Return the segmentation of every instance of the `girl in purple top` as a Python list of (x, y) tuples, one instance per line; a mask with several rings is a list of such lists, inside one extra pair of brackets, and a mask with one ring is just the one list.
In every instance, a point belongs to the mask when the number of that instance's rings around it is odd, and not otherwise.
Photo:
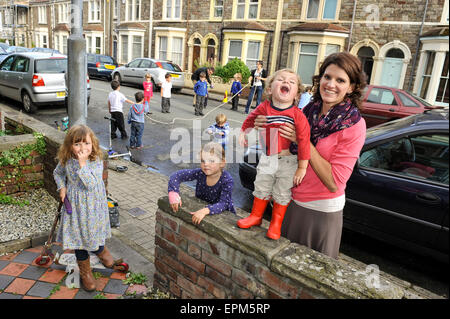
[(226, 210), (236, 213), (233, 204), (232, 199), (233, 181), (232, 177), (228, 172), (224, 170), (225, 164), (225, 153), (222, 146), (218, 143), (210, 142), (203, 146), (201, 153), (201, 161), (200, 168), (196, 169), (184, 169), (176, 172), (171, 175), (168, 183), (169, 201), (173, 211), (177, 212), (182, 203), (179, 194), (179, 187), (182, 182), (197, 180), (195, 193), (196, 197), (209, 203), (206, 207), (191, 213), (193, 215), (192, 220), (194, 224), (199, 224), (204, 217), (209, 214), (218, 214)]

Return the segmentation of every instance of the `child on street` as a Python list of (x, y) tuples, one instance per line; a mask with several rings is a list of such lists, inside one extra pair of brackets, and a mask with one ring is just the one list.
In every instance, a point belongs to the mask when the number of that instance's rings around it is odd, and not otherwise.
[[(266, 235), (270, 238), (276, 240), (280, 238), (282, 221), (291, 198), (291, 187), (300, 184), (305, 175), (310, 157), (310, 128), (306, 118), (295, 102), (302, 88), (300, 78), (294, 71), (287, 69), (281, 69), (269, 78), (266, 90), (268, 99), (262, 103), (252, 112), (248, 115), (241, 128), (241, 132), (238, 143), (242, 146), (246, 145), (245, 137), (248, 129), (254, 127), (254, 121), (258, 115), (266, 116), (267, 122), (262, 133), (262, 139), (265, 144), (265, 153), (261, 155), (257, 168), (257, 174), (254, 183), (254, 198), (252, 210), (249, 217), (239, 220), (236, 225), (241, 228), (249, 228), (256, 225), (260, 225), (262, 220), (265, 209), (271, 197), (274, 201), (270, 226)], [(289, 150), (290, 141), (279, 134), (278, 128), (287, 122), (295, 125), (298, 145), (298, 156), (293, 155)]]
[[(150, 107), (150, 100), (153, 96), (153, 84), (151, 80), (151, 75), (148, 73), (146, 73), (145, 77), (145, 81), (143, 82), (144, 94), (144, 99), (149, 105)], [(150, 111), (149, 113), (151, 114)]]
[(233, 183), (233, 179), (230, 173), (225, 170), (225, 153), (221, 145), (213, 142), (209, 142), (203, 146), (200, 153), (201, 161), (200, 168), (179, 170), (171, 175), (168, 183), (169, 201), (172, 209), (175, 213), (182, 204), (179, 188), (182, 182), (197, 180), (196, 187), (195, 196), (200, 199), (207, 202), (207, 206), (195, 212), (191, 212), (192, 216), (192, 220), (194, 224), (199, 224), (203, 219), (207, 215), (219, 214), (226, 210), (236, 214), (232, 199)]
[(221, 113), (217, 115), (215, 119), (216, 123), (211, 125), (205, 130), (208, 134), (213, 136), (213, 142), (215, 142), (221, 145), (224, 149), (225, 151), (228, 140), (228, 139), (230, 131), (229, 124), (228, 124), (226, 115)]
[(57, 155), (58, 163), (53, 173), (61, 201), (64, 202), (66, 196), (71, 205), (72, 210), (71, 214), (63, 207), (59, 228), (57, 234), (57, 241), (63, 243), (63, 249), (75, 250), (75, 254), (79, 268), (82, 284), (85, 290), (92, 291), (96, 289), (96, 284), (90, 265), (89, 251), (94, 252), (106, 268), (113, 268), (114, 260), (105, 245), (105, 239), (111, 237), (111, 231), (105, 186), (102, 178), (104, 166), (98, 140), (93, 131), (85, 125), (74, 125), (67, 133), (63, 143), (60, 147)]
[(194, 91), (196, 95), (195, 114), (195, 116), (204, 116), (203, 111), (204, 106), (205, 104), (205, 100), (208, 94), (207, 84), (208, 86), (208, 84), (206, 80), (206, 74), (202, 71), (199, 76), (199, 81), (196, 82), (194, 86)]
[(168, 72), (165, 76), (165, 81), (162, 83), (161, 88), (161, 105), (162, 113), (170, 113), (170, 102), (172, 85), (171, 80), (171, 76)]
[(116, 80), (111, 81), (111, 87), (113, 90), (113, 92), (110, 92), (108, 96), (108, 108), (112, 118), (111, 123), (111, 139), (117, 138), (116, 130), (119, 129), (122, 139), (126, 139), (128, 136), (126, 132), (125, 127), (123, 111), (123, 101), (128, 103), (133, 104), (133, 101), (127, 99), (120, 91), (120, 83)]
[(237, 111), (238, 110), (238, 106), (240, 94), (236, 94), (242, 90), (242, 85), (241, 83), (242, 77), (241, 73), (237, 73), (235, 74), (234, 75), (234, 80), (231, 87), (230, 92), (233, 97), (232, 98), (232, 106), (231, 110)]
[(139, 150), (143, 148), (142, 139), (144, 129), (145, 119), (145, 115), (149, 110), (149, 106), (147, 101), (145, 101), (144, 94), (140, 91), (135, 93), (135, 97), (136, 103), (131, 106), (129, 110), (127, 119), (129, 124), (131, 124), (130, 141), (130, 148)]

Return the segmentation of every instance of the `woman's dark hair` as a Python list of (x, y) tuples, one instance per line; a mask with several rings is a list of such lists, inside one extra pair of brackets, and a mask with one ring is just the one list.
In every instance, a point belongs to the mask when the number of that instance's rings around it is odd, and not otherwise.
[(347, 52), (340, 52), (329, 55), (324, 61), (320, 67), (318, 75), (313, 76), (313, 86), (315, 90), (313, 97), (314, 101), (322, 101), (320, 94), (320, 81), (326, 70), (329, 65), (333, 64), (344, 70), (349, 77), (351, 85), (353, 85), (353, 92), (347, 95), (351, 100), (354, 105), (361, 109), (362, 105), (362, 100), (363, 90), (366, 85), (366, 76), (362, 69), (360, 60), (355, 56)]

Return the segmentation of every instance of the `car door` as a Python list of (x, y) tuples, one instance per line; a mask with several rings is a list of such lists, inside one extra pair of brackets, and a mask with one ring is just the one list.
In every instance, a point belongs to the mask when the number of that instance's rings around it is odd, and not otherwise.
[(397, 95), (400, 106), (398, 112), (402, 117), (404, 117), (419, 113), (421, 113), (424, 111), (424, 107), (422, 106), (404, 93), (400, 91), (393, 92)]
[(447, 243), (438, 243), (438, 239), (442, 229), (442, 225), (448, 213), (448, 130), (444, 132), (421, 133), (396, 137), (381, 144), (365, 147), (350, 179), (347, 184), (346, 195), (346, 205), (344, 211), (344, 220), (349, 227), (388, 242), (395, 241), (409, 249), (421, 249), (425, 251), (435, 251), (448, 254), (448, 225), (447, 229)]
[(138, 73), (137, 71), (142, 59), (135, 59), (128, 64), (128, 65), (129, 66), (124, 68), (123, 77), (124, 81), (131, 83), (137, 84), (139, 82), (138, 79), (139, 78)]
[(372, 88), (368, 90), (365, 101), (364, 99), (362, 114), (366, 121), (367, 127), (371, 127), (380, 124), (384, 123), (392, 119), (400, 117), (395, 113), (399, 111), (399, 106), (395, 97), (391, 89), (387, 88), (372, 87)]
[(11, 68), (15, 58), (16, 58), (16, 55), (12, 55), (8, 57), (0, 64), (0, 94), (4, 96), (9, 97), (11, 98), (14, 94), (14, 89), (15, 88), (10, 85), (10, 78)]
[(87, 56), (87, 61), (88, 73), (89, 77), (93, 77), (97, 75), (96, 60), (96, 56), (93, 54), (88, 53)]
[(17, 56), (12, 65), (8, 81), (11, 87), (11, 98), (21, 102), (21, 90), (24, 86), (24, 81), (30, 80), (27, 76), (29, 70), (30, 60), (29, 58), (22, 56)]
[(140, 84), (142, 84), (143, 83), (145, 79), (145, 76), (148, 72), (151, 76), (151, 72), (152, 61), (151, 61), (147, 59), (143, 59), (139, 67), (139, 73), (138, 73), (141, 78), (141, 80)]

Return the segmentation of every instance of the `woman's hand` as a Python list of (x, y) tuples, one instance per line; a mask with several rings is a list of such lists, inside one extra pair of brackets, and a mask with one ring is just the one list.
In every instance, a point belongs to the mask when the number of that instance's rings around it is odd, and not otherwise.
[(267, 121), (267, 117), (264, 115), (258, 115), (255, 120), (254, 123), (254, 125), (255, 129), (259, 129), (264, 127), (266, 125)]
[(201, 222), (204, 217), (209, 214), (210, 211), (208, 207), (203, 208), (195, 212), (192, 212), (189, 214), (193, 215), (192, 218), (192, 222), (197, 225)]
[(295, 143), (297, 142), (295, 126), (289, 123), (285, 123), (285, 124), (279, 127), (280, 136), (285, 138)]
[(64, 202), (64, 200), (66, 196), (67, 192), (67, 188), (65, 187), (64, 187), (60, 189), (59, 194), (61, 201), (62, 202)]

